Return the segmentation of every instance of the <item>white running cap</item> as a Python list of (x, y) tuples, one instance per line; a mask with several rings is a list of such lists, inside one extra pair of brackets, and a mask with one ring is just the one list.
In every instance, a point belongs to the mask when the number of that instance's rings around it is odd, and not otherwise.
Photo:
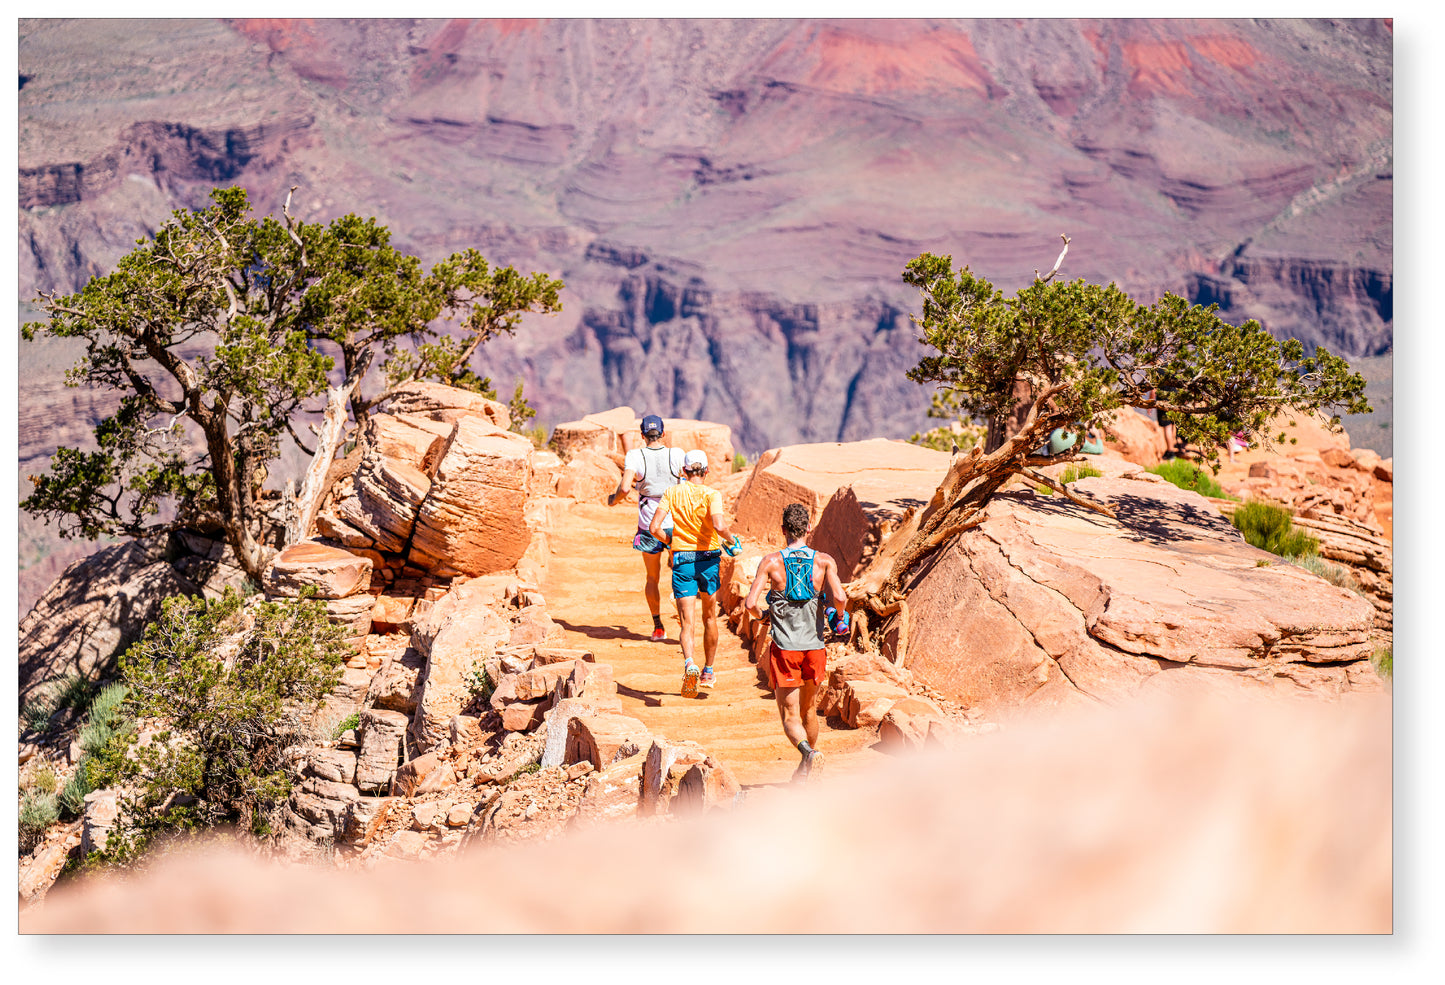
[(687, 469), (700, 467), (706, 470), (709, 466), (707, 457), (704, 451), (700, 450), (693, 450), (687, 452), (684, 459), (684, 469)]

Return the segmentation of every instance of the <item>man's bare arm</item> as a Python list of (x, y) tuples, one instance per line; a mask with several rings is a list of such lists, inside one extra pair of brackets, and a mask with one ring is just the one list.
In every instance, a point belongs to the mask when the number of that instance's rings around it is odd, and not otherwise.
[(662, 541), (663, 521), (670, 513), (665, 500), (660, 502), (654, 512), (649, 525), (649, 532), (651, 536)]
[(829, 555), (819, 553), (818, 557), (822, 560), (827, 587), (834, 601), (834, 606), (841, 611), (846, 607), (846, 595), (838, 575), (838, 570), (835, 560)]
[(763, 559), (754, 578), (745, 601), (745, 608), (756, 618), (762, 618), (764, 612), (758, 604), (766, 586), (770, 582), (772, 563), (778, 555), (769, 555)]
[(617, 489), (608, 497), (607, 506), (612, 506), (626, 495), (636, 483), (639, 477), (632, 470), (624, 468)]

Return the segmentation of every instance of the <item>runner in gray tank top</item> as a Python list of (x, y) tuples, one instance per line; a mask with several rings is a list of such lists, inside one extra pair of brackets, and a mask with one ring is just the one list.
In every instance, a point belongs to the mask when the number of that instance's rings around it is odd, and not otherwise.
[(636, 487), (639, 495), (638, 525), (633, 540), (633, 548), (643, 553), (645, 576), (645, 597), (651, 613), (653, 626), (650, 639), (659, 642), (666, 640), (660, 612), (660, 591), (659, 586), (662, 552), (667, 548), (666, 539), (671, 533), (666, 524), (662, 541), (653, 537), (647, 529), (664, 491), (680, 480), (685, 450), (678, 448), (670, 448), (661, 442), (665, 424), (658, 415), (646, 415), (640, 424), (646, 446), (631, 449), (627, 453), (619, 486), (608, 498), (607, 505), (612, 506), (624, 498), (629, 490)]
[[(823, 755), (816, 749), (818, 726), (814, 706), (827, 672), (823, 633), (830, 628), (839, 636), (849, 631), (845, 597), (834, 558), (806, 546), (806, 537), (812, 530), (808, 509), (797, 502), (784, 508), (781, 527), (788, 547), (763, 557), (744, 604), (756, 620), (766, 615), (759, 604), (766, 589), (772, 639), (767, 656), (768, 671), (785, 733), (802, 757), (793, 779), (806, 780), (821, 771)], [(822, 594), (825, 584), (840, 614), (831, 627), (825, 625), (829, 610), (824, 611)]]

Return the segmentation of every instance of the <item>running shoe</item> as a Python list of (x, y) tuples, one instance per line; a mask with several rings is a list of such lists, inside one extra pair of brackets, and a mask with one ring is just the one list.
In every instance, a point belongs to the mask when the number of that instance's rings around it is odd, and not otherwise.
[(666, 637), (665, 630), (663, 627), (657, 627), (651, 633), (650, 640), (654, 642), (660, 642), (664, 641)]
[(825, 764), (824, 756), (820, 751), (815, 749), (805, 755), (793, 775), (793, 782), (808, 783), (814, 781), (821, 775)]
[(699, 687), (703, 688), (712, 689), (715, 684), (715, 673), (713, 667), (704, 667), (698, 682)]
[(699, 670), (694, 663), (688, 662), (685, 667), (681, 692), (681, 696), (685, 698), (696, 698), (698, 693)]

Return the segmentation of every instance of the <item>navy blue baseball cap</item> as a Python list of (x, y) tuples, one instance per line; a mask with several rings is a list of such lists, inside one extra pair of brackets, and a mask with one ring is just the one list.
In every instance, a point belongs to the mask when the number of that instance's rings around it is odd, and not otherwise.
[(643, 434), (654, 433), (661, 435), (664, 431), (664, 426), (662, 418), (656, 415), (648, 415), (642, 418), (640, 430)]

